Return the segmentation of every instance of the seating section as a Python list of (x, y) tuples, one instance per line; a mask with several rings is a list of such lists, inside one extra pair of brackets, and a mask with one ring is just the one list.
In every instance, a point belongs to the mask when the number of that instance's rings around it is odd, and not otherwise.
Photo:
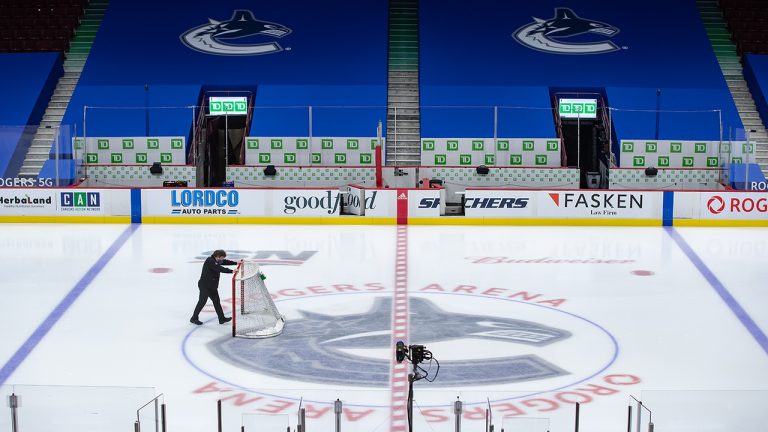
[[(556, 92), (603, 94), (609, 106), (624, 110), (613, 113), (615, 143), (622, 139), (719, 140), (720, 128), (717, 110), (721, 110), (724, 130), (737, 129), (742, 125), (700, 18), (696, 3), (649, 0), (641, 2), (608, 2), (593, 0), (573, 2), (566, 9), (561, 1), (511, 2), (476, 0), (468, 7), (466, 0), (422, 0), (420, 6), (420, 60), (422, 119), (422, 138), (485, 138), (493, 136), (494, 116), (493, 109), (463, 108), (467, 111), (432, 108), (438, 105), (470, 107), (484, 106), (530, 107), (538, 110), (507, 109), (496, 118), (497, 136), (513, 138), (554, 138), (552, 95)], [(670, 111), (709, 111), (687, 115)], [(651, 115), (629, 110), (655, 111)], [(457, 118), (467, 118), (470, 122), (458, 122)]]
[(0, 52), (65, 51), (83, 13), (86, 0), (0, 0)]
[(768, 2), (761, 0), (721, 0), (720, 5), (723, 12), (723, 16), (727, 23), (740, 54), (755, 53), (768, 54)]

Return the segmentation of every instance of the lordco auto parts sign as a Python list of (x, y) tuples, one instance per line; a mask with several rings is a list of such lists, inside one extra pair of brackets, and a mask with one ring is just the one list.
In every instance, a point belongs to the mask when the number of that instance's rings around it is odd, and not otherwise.
[(768, 219), (768, 194), (764, 193), (756, 193), (741, 192), (737, 193), (702, 193), (700, 203), (700, 219), (722, 219), (763, 220)]

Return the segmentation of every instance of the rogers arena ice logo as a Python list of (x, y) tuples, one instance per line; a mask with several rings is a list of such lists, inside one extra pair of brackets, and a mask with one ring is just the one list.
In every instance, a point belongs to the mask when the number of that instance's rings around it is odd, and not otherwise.
[(284, 50), (278, 42), (247, 43), (234, 44), (223, 41), (246, 38), (263, 37), (263, 36), (280, 38), (291, 33), (291, 29), (276, 23), (256, 19), (250, 10), (235, 10), (231, 18), (226, 21), (217, 21), (209, 18), (209, 23), (192, 28), (180, 36), (181, 41), (187, 46), (192, 49), (206, 54), (232, 56), (246, 56), (276, 53)]
[(176, 215), (202, 214), (209, 215), (236, 215), (240, 213), (237, 208), (239, 204), (239, 193), (235, 190), (171, 190), (171, 214)]
[(607, 53), (622, 50), (619, 46), (608, 40), (597, 42), (565, 42), (561, 40), (581, 35), (594, 34), (610, 38), (619, 33), (619, 29), (606, 23), (581, 18), (569, 8), (556, 8), (554, 17), (547, 20), (534, 17), (534, 22), (524, 25), (514, 32), (512, 36), (519, 43), (529, 48), (539, 51), (556, 54), (582, 55)]

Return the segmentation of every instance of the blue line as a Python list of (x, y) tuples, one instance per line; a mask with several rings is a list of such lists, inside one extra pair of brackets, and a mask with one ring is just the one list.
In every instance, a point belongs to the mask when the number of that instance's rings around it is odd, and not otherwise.
[(738, 302), (700, 258), (675, 229), (668, 226), (665, 230), (687, 256), (712, 287), (731, 310), (765, 352), (768, 354), (768, 338)]
[(674, 212), (674, 192), (670, 191), (663, 191), (663, 205), (662, 216), (663, 226), (673, 226)]
[(141, 193), (141, 189), (131, 189), (131, 223), (137, 224), (142, 222), (142, 208)]
[(133, 224), (126, 228), (110, 247), (85, 274), (29, 337), (0, 370), (0, 385), (4, 384), (15, 371), (78, 298), (101, 271), (109, 262), (140, 225)]

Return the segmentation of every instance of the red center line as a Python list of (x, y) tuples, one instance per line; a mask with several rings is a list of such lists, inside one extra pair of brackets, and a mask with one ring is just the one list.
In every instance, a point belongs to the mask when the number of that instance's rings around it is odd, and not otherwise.
[(390, 432), (406, 432), (408, 428), (406, 407), (408, 392), (408, 362), (397, 363), (394, 354), (397, 341), (402, 341), (408, 344), (409, 328), (408, 322), (409, 318), (408, 296), (407, 249), (408, 244), (407, 231), (407, 226), (403, 225), (397, 227), (396, 248), (395, 275), (392, 309), (392, 343), (391, 350), (392, 356), (391, 361), (392, 365), (390, 379), (391, 403)]

